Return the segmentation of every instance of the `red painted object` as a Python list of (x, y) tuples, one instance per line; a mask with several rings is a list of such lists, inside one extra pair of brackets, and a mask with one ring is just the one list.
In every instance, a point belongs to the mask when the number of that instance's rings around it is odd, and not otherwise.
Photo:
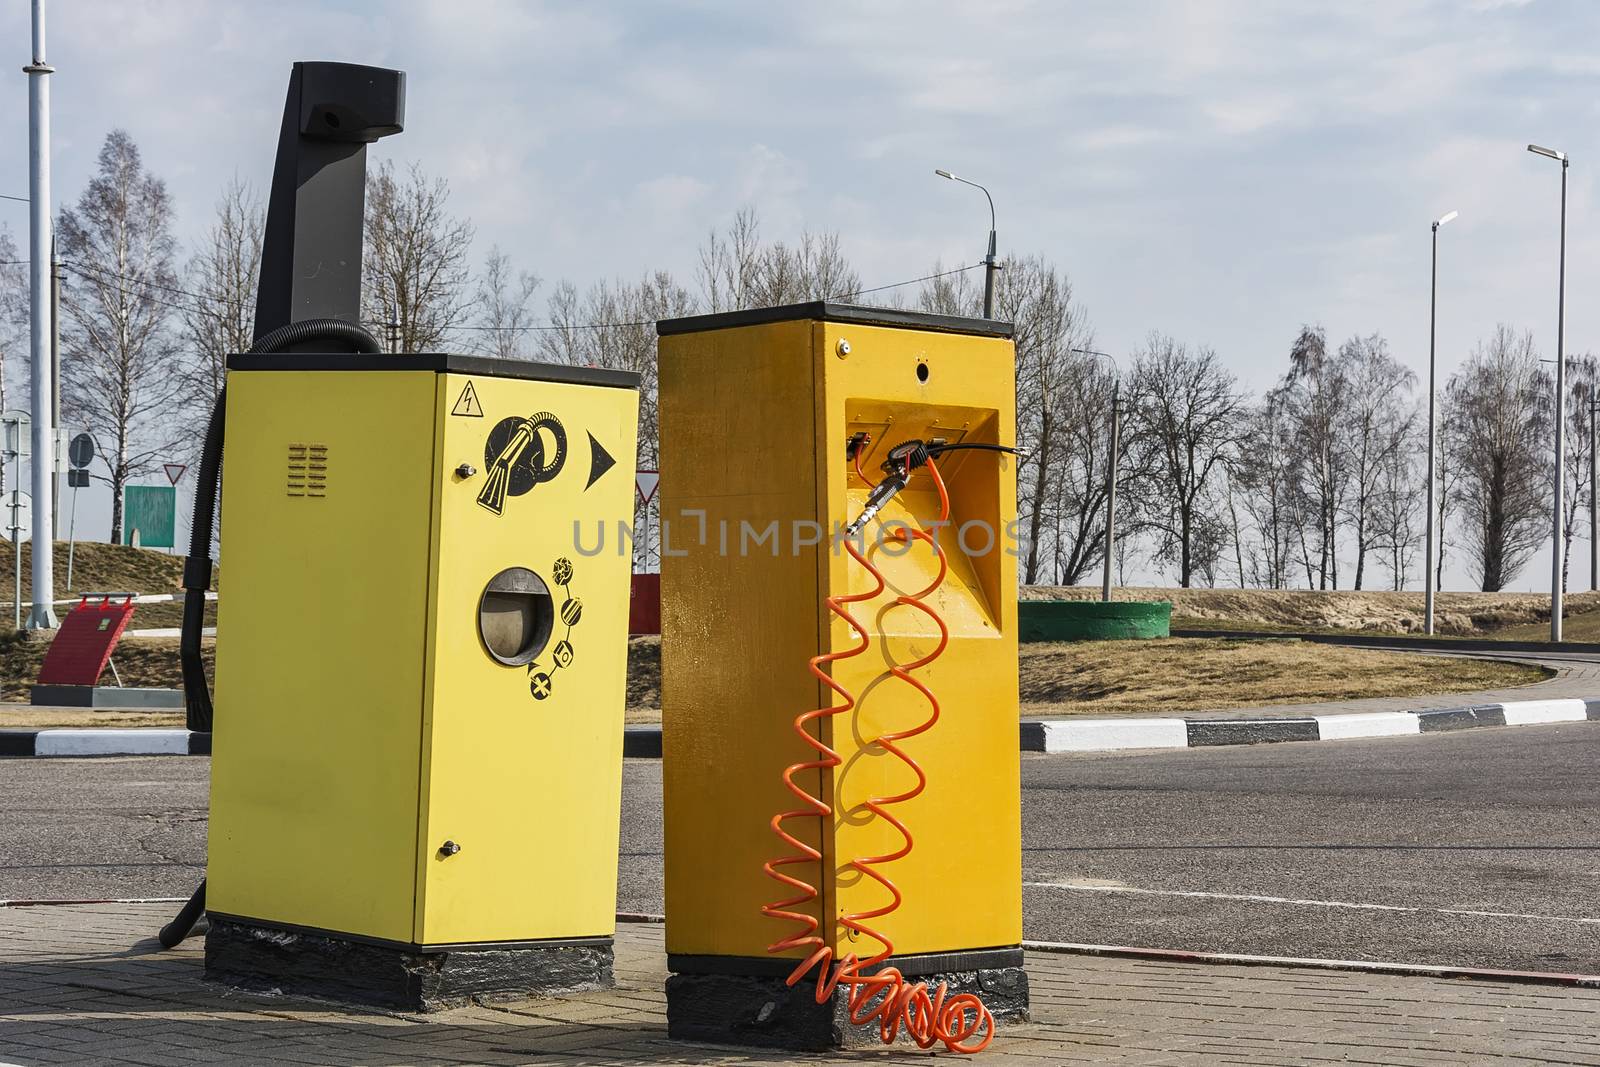
[(131, 594), (127, 594), (119, 603), (113, 603), (111, 596), (102, 596), (93, 602), (86, 595), (66, 616), (42, 664), (38, 680), (40, 685), (64, 685), (95, 686), (134, 611)]
[(661, 590), (659, 573), (634, 573), (632, 577), (630, 601), (629, 630), (630, 635), (648, 635), (659, 634), (661, 629)]

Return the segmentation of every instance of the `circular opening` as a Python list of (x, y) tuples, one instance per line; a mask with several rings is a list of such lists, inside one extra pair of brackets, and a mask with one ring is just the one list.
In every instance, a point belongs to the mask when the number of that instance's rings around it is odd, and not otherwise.
[(930, 372), (927, 363), (917, 363), (916, 376), (920, 382), (927, 382)]
[(552, 634), (554, 617), (553, 601), (546, 583), (530, 569), (517, 567), (504, 570), (495, 575), (486, 586), (480, 602), (478, 625), (483, 646), (496, 661), (511, 666), (529, 664), (544, 648)]
[(324, 115), (324, 120), (329, 127), (337, 129), (341, 126), (341, 122), (337, 115), (327, 111)]

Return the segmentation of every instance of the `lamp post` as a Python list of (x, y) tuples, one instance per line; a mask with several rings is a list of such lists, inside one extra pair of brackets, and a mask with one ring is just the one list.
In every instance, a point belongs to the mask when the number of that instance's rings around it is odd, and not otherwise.
[(1459, 212), (1452, 210), (1432, 223), (1432, 265), (1430, 291), (1430, 335), (1428, 389), (1428, 447), (1427, 456), (1425, 586), (1425, 634), (1434, 635), (1435, 583), (1436, 579), (1434, 563), (1436, 535), (1436, 448), (1437, 444), (1436, 421), (1436, 330), (1438, 229), (1457, 217)]
[(985, 265), (984, 318), (994, 319), (994, 298), (996, 278), (999, 268), (997, 260), (997, 241), (994, 206), (992, 197), (985, 187), (977, 183), (958, 176), (944, 169), (935, 169), (938, 176), (976, 188), (983, 192), (988, 201), (991, 214), (991, 228), (989, 234), (987, 253), (984, 260)]
[(30, 332), (32, 391), (32, 606), (25, 626), (29, 629), (52, 629), (57, 623), (53, 608), (53, 538), (54, 460), (52, 411), (54, 391), (51, 363), (51, 339), (54, 326), (51, 311), (51, 257), (53, 250), (50, 177), (49, 75), (55, 71), (46, 61), (44, 0), (32, 0), (32, 59), (23, 69), (29, 80)]
[(1561, 165), (1561, 194), (1558, 281), (1558, 327), (1556, 360), (1555, 469), (1553, 500), (1552, 551), (1551, 640), (1556, 643), (1562, 640), (1564, 547), (1563, 530), (1564, 495), (1565, 405), (1564, 308), (1565, 284), (1565, 230), (1568, 172), (1570, 160), (1564, 152), (1530, 143), (1527, 151), (1558, 161)]

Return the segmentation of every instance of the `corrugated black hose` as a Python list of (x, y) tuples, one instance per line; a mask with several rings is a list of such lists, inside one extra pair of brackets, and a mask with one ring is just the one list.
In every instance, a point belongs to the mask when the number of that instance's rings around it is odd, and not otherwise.
[[(183, 578), (185, 593), (180, 643), (180, 658), (186, 706), (186, 725), (190, 731), (211, 733), (213, 726), (213, 705), (202, 658), (202, 642), (205, 600), (213, 575), (211, 546), (216, 530), (225, 420), (226, 387), (219, 393), (208, 424), (201, 455), (191, 529), (190, 545)], [(268, 354), (309, 343), (333, 343), (357, 353), (377, 354), (383, 351), (377, 339), (359, 325), (336, 319), (312, 319), (285, 325), (256, 340), (250, 354)], [(176, 918), (159, 932), (159, 942), (171, 949), (188, 935), (204, 910), (206, 884), (204, 879)]]

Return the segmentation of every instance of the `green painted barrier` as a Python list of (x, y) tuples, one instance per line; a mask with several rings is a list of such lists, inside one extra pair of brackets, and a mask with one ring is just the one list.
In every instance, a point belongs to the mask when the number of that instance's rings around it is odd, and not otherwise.
[(1171, 602), (1116, 601), (1112, 602), (1036, 600), (1019, 602), (1019, 639), (1025, 642), (1144, 639), (1170, 637)]

